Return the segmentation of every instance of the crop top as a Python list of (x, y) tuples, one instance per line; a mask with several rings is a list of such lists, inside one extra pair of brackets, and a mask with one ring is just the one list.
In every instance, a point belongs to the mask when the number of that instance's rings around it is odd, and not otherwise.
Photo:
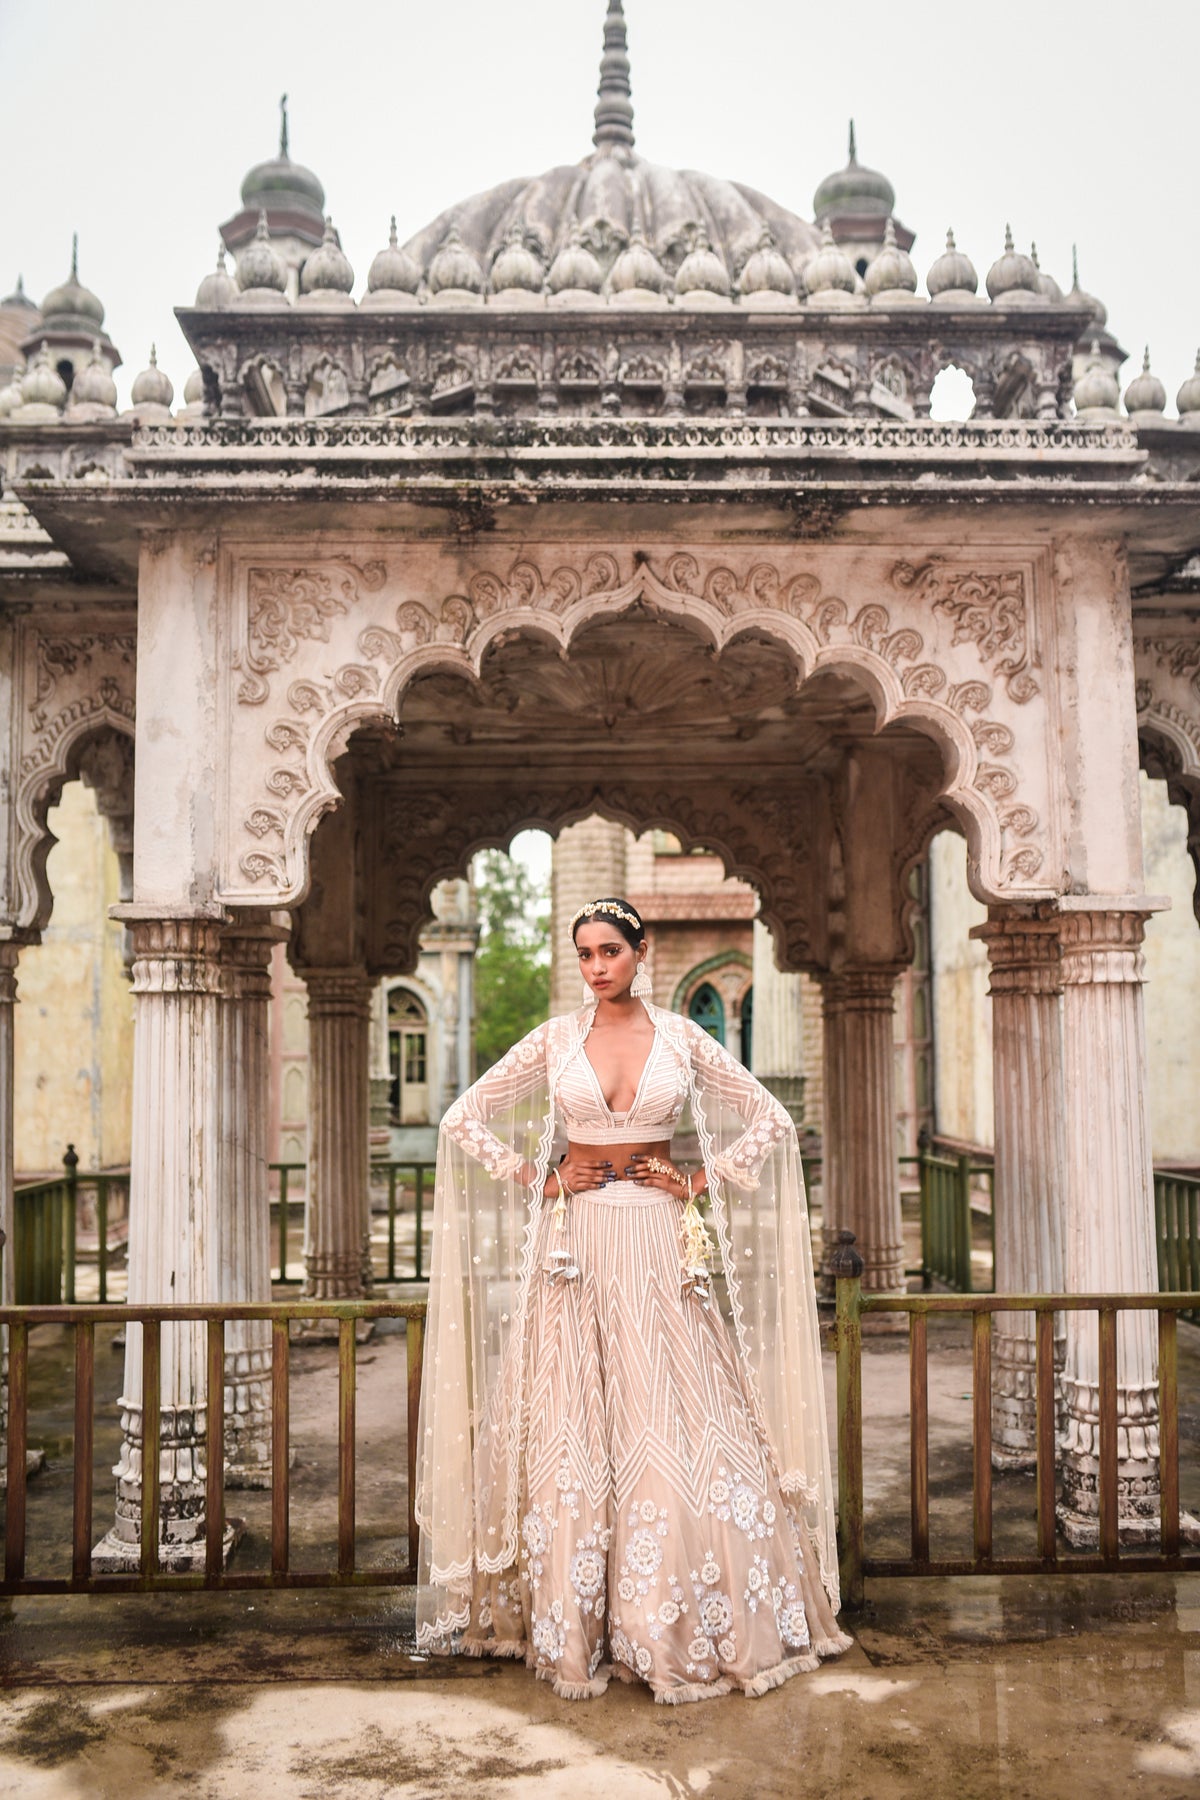
[(785, 1109), (752, 1075), (695, 1023), (647, 1005), (655, 1034), (630, 1108), (623, 1115), (611, 1112), (584, 1046), (592, 1023), (587, 1011), (550, 1020), (523, 1038), (446, 1111), (441, 1128), (496, 1178), (513, 1175), (526, 1159), (490, 1129), (544, 1084), (554, 1109), (555, 1121), (575, 1144), (598, 1145), (670, 1140), (688, 1098), (699, 1099), (703, 1111), (729, 1107), (746, 1127), (716, 1160), (715, 1169), (744, 1186), (754, 1188), (766, 1153), (795, 1129)]

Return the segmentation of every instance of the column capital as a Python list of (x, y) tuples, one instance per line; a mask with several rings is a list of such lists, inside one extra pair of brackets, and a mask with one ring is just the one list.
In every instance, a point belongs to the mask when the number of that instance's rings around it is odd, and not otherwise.
[(1063, 986), (1102, 984), (1139, 984), (1144, 978), (1144, 958), (1142, 952), (1147, 909), (1073, 909), (1058, 916)]
[(274, 946), (289, 936), (287, 927), (265, 921), (261, 923), (244, 923), (222, 930), (220, 952), (223, 974), (223, 994), (230, 999), (269, 999), (271, 992), (270, 964)]
[(364, 966), (353, 965), (333, 968), (301, 968), (299, 972), (307, 988), (309, 1017), (338, 1015), (368, 1017), (371, 998), (375, 985)]
[(895, 985), (902, 971), (902, 965), (847, 966), (820, 975), (826, 1010), (831, 1011), (893, 1012)]
[(970, 937), (986, 944), (990, 966), (990, 993), (994, 996), (1006, 994), (1055, 995), (1061, 992), (1060, 921), (1041, 912), (1015, 908), (992, 907), (987, 922), (970, 929)]
[(149, 918), (143, 915), (128, 919), (133, 942), (133, 972), (132, 987), (134, 994), (218, 994), (221, 990), (221, 928), (211, 916), (181, 915)]

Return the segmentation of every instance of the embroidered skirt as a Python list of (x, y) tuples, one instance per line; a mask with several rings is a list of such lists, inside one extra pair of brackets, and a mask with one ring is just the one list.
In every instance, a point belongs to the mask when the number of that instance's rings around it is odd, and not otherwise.
[(569, 1248), (571, 1273), (534, 1276), (524, 1369), (526, 1428), (522, 1448), (519, 1562), (502, 1574), (478, 1579), (463, 1650), (476, 1655), (520, 1656), (564, 1698), (602, 1694), (612, 1673), (649, 1684), (659, 1702), (694, 1701), (738, 1690), (757, 1695), (847, 1647), (826, 1597), (807, 1532), (780, 1491), (773, 1456), (757, 1425), (738, 1354), (717, 1306), (681, 1289), (678, 1201), (656, 1190), (622, 1182), (572, 1198), (566, 1232), (557, 1235), (547, 1212), (537, 1260), (544, 1269), (553, 1248)]

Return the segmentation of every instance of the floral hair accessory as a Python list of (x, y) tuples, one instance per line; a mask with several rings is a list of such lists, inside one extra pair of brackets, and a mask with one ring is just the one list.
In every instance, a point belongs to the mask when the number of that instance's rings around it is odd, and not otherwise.
[(640, 933), (644, 931), (644, 925), (642, 920), (616, 903), (603, 901), (591, 901), (579, 908), (570, 921), (569, 933), (573, 935), (576, 926), (583, 919), (589, 919), (597, 913), (624, 920), (629, 926)]

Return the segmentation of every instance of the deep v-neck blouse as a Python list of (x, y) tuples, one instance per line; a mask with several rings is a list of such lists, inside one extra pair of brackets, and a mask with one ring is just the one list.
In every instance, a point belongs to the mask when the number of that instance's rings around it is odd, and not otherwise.
[(571, 1142), (582, 1145), (624, 1144), (639, 1141), (658, 1142), (672, 1138), (687, 1094), (686, 1071), (669, 1051), (657, 1026), (630, 1108), (621, 1114), (611, 1110), (604, 1096), (598, 1073), (586, 1053), (587, 1031), (583, 1035), (560, 1073), (555, 1092), (556, 1110)]

